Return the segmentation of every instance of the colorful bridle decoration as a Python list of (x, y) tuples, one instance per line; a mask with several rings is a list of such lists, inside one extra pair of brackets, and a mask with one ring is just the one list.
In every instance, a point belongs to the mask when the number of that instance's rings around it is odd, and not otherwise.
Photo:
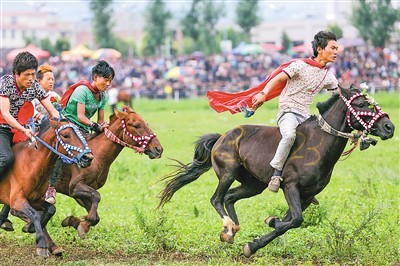
[[(71, 123), (69, 123), (62, 126), (57, 130), (56, 131), (56, 135), (57, 141), (55, 147), (56, 151), (58, 148), (58, 144), (60, 144), (71, 157), (72, 158), (65, 158), (61, 157), (64, 163), (68, 163), (70, 164), (79, 162), (83, 155), (88, 154), (86, 153), (91, 153), (91, 149), (89, 148), (87, 143), (81, 132), (77, 126)], [(67, 128), (72, 128), (82, 144), (84, 148), (85, 149), (83, 149), (79, 147), (68, 144), (63, 141), (60, 135), (60, 132)], [(72, 151), (76, 151), (79, 152), (79, 156), (75, 156)]]
[(147, 136), (136, 136), (127, 130), (126, 125), (124, 120), (121, 120), (121, 124), (123, 129), (124, 134), (131, 138), (132, 139), (137, 143), (139, 147), (131, 145), (131, 144), (125, 142), (119, 138), (108, 129), (106, 127), (105, 132), (106, 137), (115, 142), (125, 147), (127, 147), (133, 149), (137, 152), (139, 153), (143, 153), (144, 151), (148, 146), (150, 142), (156, 135), (157, 134), (153, 133)]
[[(349, 99), (346, 99), (341, 93), (340, 96), (342, 100), (343, 100), (346, 105), (348, 109), (347, 114), (347, 122), (350, 127), (350, 128), (355, 129), (354, 128), (351, 123), (351, 115), (353, 115), (362, 126), (369, 132), (372, 127), (376, 121), (380, 118), (384, 116), (388, 116), (386, 112), (383, 112), (379, 106), (371, 96), (370, 98), (367, 94), (363, 93), (358, 93), (354, 95)], [(365, 96), (370, 104), (374, 107), (374, 110), (366, 111), (356, 111), (352, 106), (353, 101), (358, 98), (364, 96)], [(372, 117), (372, 118), (368, 123), (363, 119), (365, 117)]]

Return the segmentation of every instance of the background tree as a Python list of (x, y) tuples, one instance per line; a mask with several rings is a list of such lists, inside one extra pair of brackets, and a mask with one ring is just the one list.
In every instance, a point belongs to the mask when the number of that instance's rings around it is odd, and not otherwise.
[(145, 19), (146, 23), (144, 29), (145, 33), (144, 44), (144, 54), (152, 54), (161, 55), (162, 47), (165, 43), (165, 40), (167, 36), (167, 22), (172, 16), (170, 12), (166, 8), (165, 4), (163, 0), (154, 0), (149, 3), (146, 9), (145, 15)]
[(181, 22), (182, 27), (184, 36), (190, 37), (191, 38), (196, 42), (198, 41), (200, 33), (200, 28), (201, 14), (199, 6), (203, 0), (193, 0), (191, 6), (191, 7), (188, 12), (184, 17)]
[(201, 50), (208, 54), (214, 53), (216, 52), (220, 52), (220, 48), (217, 42), (217, 35), (218, 33), (216, 29), (216, 25), (221, 17), (225, 14), (223, 6), (223, 3), (218, 3), (211, 1), (203, 1), (202, 4), (203, 8), (202, 9), (201, 34), (202, 48)]
[(259, 9), (258, 4), (258, 0), (239, 0), (239, 1), (236, 7), (236, 19), (235, 17), (236, 22), (241, 28), (246, 35), (247, 36), (247, 40), (250, 41), (250, 32), (252, 28), (260, 24), (261, 20), (261, 19), (258, 14)]
[(49, 38), (45, 37), (47, 38), (45, 38), (40, 41), (40, 45), (41, 49), (51, 52), (49, 53), (54, 56), (56, 53), (55, 48), (52, 44)]
[(293, 47), (292, 42), (288, 35), (284, 30), (282, 33), (281, 39), (283, 48), (284, 49), (280, 52), (284, 53), (288, 53), (292, 48)]
[(386, 42), (390, 39), (390, 34), (394, 31), (396, 22), (399, 22), (400, 18), (400, 10), (393, 7), (390, 0), (378, 0), (372, 1), (358, 0), (353, 6), (352, 15), (350, 19), (351, 23), (357, 28), (359, 33), (363, 40), (370, 41), (374, 47), (384, 47)]
[(337, 39), (339, 39), (343, 37), (343, 32), (342, 30), (337, 24), (333, 23), (331, 24), (329, 24), (327, 28), (328, 30), (329, 31), (334, 32), (337, 37)]
[(91, 11), (93, 14), (93, 29), (95, 40), (97, 44), (100, 48), (115, 48), (115, 40), (112, 32), (112, 28), (114, 24), (111, 19), (113, 14), (113, 10), (112, 5), (113, 0), (91, 0), (90, 5)]
[(55, 46), (55, 50), (57, 54), (59, 54), (63, 51), (65, 51), (70, 50), (71, 46), (69, 40), (65, 38), (58, 38), (56, 41)]

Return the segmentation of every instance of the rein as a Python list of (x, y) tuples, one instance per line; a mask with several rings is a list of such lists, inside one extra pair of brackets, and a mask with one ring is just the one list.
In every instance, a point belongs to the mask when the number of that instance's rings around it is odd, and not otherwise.
[[(57, 140), (54, 148), (43, 140), (37, 136), (34, 136), (35, 140), (38, 141), (54, 153), (58, 155), (65, 164), (70, 164), (79, 163), (83, 155), (91, 152), (91, 149), (89, 148), (87, 143), (77, 126), (71, 123), (68, 123), (55, 130)], [(60, 136), (60, 132), (67, 128), (72, 128), (78, 137), (85, 148), (84, 149), (65, 143)], [(65, 155), (58, 151), (58, 147), (59, 143), (64, 149), (71, 157)], [(36, 126), (32, 119), (29, 124), (33, 130)], [(75, 156), (71, 151), (75, 151), (79, 152), (79, 156)]]
[(150, 142), (156, 135), (157, 134), (153, 133), (148, 136), (135, 136), (130, 132), (127, 130), (126, 125), (124, 120), (121, 120), (121, 124), (123, 129), (124, 134), (128, 136), (138, 143), (139, 147), (130, 144), (125, 142), (113, 133), (107, 128), (105, 128), (105, 134), (107, 138), (116, 143), (121, 145), (121, 146), (130, 148), (134, 150), (138, 153), (142, 154), (148, 146)]

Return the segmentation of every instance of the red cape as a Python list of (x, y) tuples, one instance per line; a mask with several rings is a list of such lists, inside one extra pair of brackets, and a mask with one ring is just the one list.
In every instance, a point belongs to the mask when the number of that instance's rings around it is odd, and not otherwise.
[(97, 91), (89, 82), (85, 80), (81, 80), (71, 85), (68, 90), (64, 93), (60, 101), (61, 106), (64, 108), (65, 108), (72, 94), (77, 87), (83, 85), (87, 86), (93, 93), (98, 93), (98, 89)]
[[(24, 104), (23, 104), (18, 112), (17, 121), (23, 126), (27, 124), (29, 120), (29, 118), (32, 118), (34, 113), (34, 107), (32, 103), (30, 102), (24, 102)], [(28, 139), (27, 138), (23, 133), (19, 131), (14, 128), (10, 130), (14, 133), (13, 138), (13, 143), (26, 141)], [(8, 124), (6, 120), (5, 120), (0, 111), (0, 123), (4, 124)]]
[[(263, 82), (256, 86), (248, 89), (247, 90), (234, 93), (230, 93), (219, 91), (207, 91), (207, 96), (209, 100), (210, 105), (215, 111), (220, 112), (229, 111), (233, 114), (240, 112), (238, 104), (245, 102), (250, 108), (252, 105), (252, 100), (253, 96), (260, 92), (265, 87), (268, 82), (278, 74), (286, 67), (296, 60), (302, 60), (308, 64), (320, 68), (324, 68), (318, 63), (310, 58), (300, 58), (292, 60), (281, 65), (268, 76)], [(286, 81), (280, 83), (272, 89), (268, 95), (266, 95), (266, 101), (274, 98), (280, 95), (283, 89), (286, 85)]]

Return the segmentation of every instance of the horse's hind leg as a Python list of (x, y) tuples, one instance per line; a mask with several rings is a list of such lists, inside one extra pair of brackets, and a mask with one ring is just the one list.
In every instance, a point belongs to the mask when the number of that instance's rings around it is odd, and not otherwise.
[(213, 206), (220, 216), (222, 220), (223, 224), (223, 229), (220, 234), (220, 241), (225, 242), (232, 244), (234, 241), (234, 235), (239, 229), (233, 220), (229, 216), (224, 207), (224, 199), (227, 192), (230, 187), (236, 178), (237, 172), (236, 167), (231, 167), (229, 171), (225, 170), (220, 172), (218, 171), (216, 170), (217, 174), (219, 172), (219, 183), (215, 192), (212, 197), (210, 201)]
[(9, 212), (10, 212), (10, 208), (8, 205), (4, 205), (0, 213), (0, 228), (1, 228), (7, 231), (14, 231), (14, 229), (12, 223), (8, 218)]
[(249, 198), (259, 194), (263, 192), (267, 186), (266, 184), (259, 182), (258, 184), (255, 180), (254, 183), (249, 182), (243, 183), (237, 187), (228, 190), (227, 194), (226, 194), (224, 199), (225, 205), (225, 207), (229, 215), (234, 222), (239, 228), (239, 222), (234, 205), (237, 201), (245, 198)]

